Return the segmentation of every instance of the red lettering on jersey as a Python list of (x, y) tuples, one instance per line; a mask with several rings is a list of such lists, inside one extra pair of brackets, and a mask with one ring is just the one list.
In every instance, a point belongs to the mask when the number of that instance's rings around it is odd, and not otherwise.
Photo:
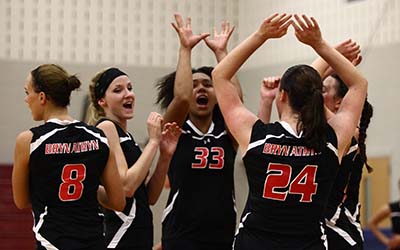
[(318, 184), (315, 182), (316, 176), (317, 166), (313, 165), (307, 165), (296, 177), (292, 182), (290, 186), (289, 193), (296, 194), (300, 194), (301, 196), (300, 202), (305, 202), (307, 203), (312, 202), (312, 196), (316, 194)]
[(80, 142), (81, 153), (82, 152), (87, 152), (88, 151), (88, 147), (87, 146), (88, 142), (86, 141), (82, 141), (84, 142)]
[(266, 143), (264, 144), (263, 153), (266, 154), (271, 154), (271, 144), (270, 143)]
[(72, 149), (72, 153), (80, 153), (80, 144), (75, 142), (74, 141)]
[(58, 150), (59, 146), (58, 143), (54, 143), (53, 145), (52, 143), (52, 148), (53, 154), (58, 154)]
[(290, 156), (299, 156), (298, 150), (297, 146), (292, 146), (292, 150), (291, 151)]
[(199, 161), (198, 162), (194, 163), (192, 163), (192, 168), (195, 169), (204, 169), (209, 165), (209, 169), (222, 169), (224, 166), (224, 149), (221, 147), (213, 147), (211, 148), (211, 152), (212, 158), (210, 163), (208, 164), (208, 157), (210, 153), (208, 148), (206, 147), (196, 147), (194, 151), (195, 153), (195, 160)]
[(45, 154), (52, 154), (52, 145), (50, 144), (45, 144)]
[(99, 148), (99, 144), (98, 140), (91, 140), (89, 143), (89, 149), (92, 150), (98, 150)]
[[(192, 168), (197, 169), (202, 169), (206, 168), (207, 164), (207, 158), (209, 154), (208, 148), (204, 147), (197, 147), (194, 149), (195, 155), (195, 160), (199, 160), (199, 162), (197, 163), (192, 163)], [(200, 154), (197, 154), (198, 153)]]
[[(317, 192), (318, 185), (315, 181), (316, 179), (317, 165), (309, 165), (305, 166), (299, 174), (290, 182), (291, 177), (292, 173), (292, 168), (290, 165), (277, 163), (269, 163), (267, 170), (267, 176), (265, 180), (264, 185), (263, 198), (282, 201), (285, 201), (288, 193), (291, 194), (300, 194), (301, 196), (299, 201), (306, 203), (312, 202), (312, 198)], [(275, 189), (286, 189), (289, 185), (288, 191), (280, 191)]]
[(84, 187), (83, 181), (85, 180), (86, 176), (86, 168), (84, 164), (68, 164), (63, 167), (61, 178), (62, 182), (59, 187), (59, 199), (65, 202), (70, 201), (74, 201), (80, 199), (82, 195)]
[[(210, 163), (209, 166), (210, 169), (222, 169), (224, 166), (224, 149), (220, 147), (212, 147), (211, 150), (212, 156), (212, 160), (216, 161), (216, 163)], [(215, 153), (217, 154), (214, 154)]]
[(286, 188), (289, 184), (291, 173), (291, 168), (288, 164), (283, 164), (269, 163), (267, 170), (267, 176), (264, 183), (264, 188), (263, 197), (269, 199), (283, 201), (285, 200), (287, 195), (287, 191), (277, 191), (274, 189), (281, 188)]
[(70, 153), (70, 148), (71, 144), (69, 143), (63, 143), (62, 146), (62, 153)]

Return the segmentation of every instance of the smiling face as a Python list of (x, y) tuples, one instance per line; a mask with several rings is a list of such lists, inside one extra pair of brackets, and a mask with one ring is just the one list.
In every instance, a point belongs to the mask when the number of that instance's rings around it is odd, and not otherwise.
[(132, 84), (129, 78), (125, 75), (121, 75), (113, 80), (107, 89), (104, 97), (100, 98), (98, 102), (100, 106), (104, 109), (106, 116), (111, 119), (122, 124), (126, 123), (126, 121), (133, 118), (134, 114), (134, 106), (135, 96), (133, 92)]
[(190, 104), (190, 109), (189, 111), (191, 115), (198, 116), (208, 116), (212, 115), (212, 112), (217, 101), (213, 85), (211, 78), (207, 75), (203, 73), (193, 73), (193, 95)]
[(41, 93), (43, 94), (43, 92), (40, 93), (35, 92), (34, 88), (33, 87), (32, 78), (31, 74), (29, 74), (26, 79), (25, 86), (24, 85), (25, 95), (26, 93), (25, 99), (24, 99), (28, 106), (30, 110), (34, 121), (38, 121), (43, 120), (43, 105), (41, 105)]

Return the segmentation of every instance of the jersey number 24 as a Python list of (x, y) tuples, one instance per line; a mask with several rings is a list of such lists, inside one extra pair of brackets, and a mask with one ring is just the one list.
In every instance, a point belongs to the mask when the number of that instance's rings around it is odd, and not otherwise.
[[(317, 166), (313, 165), (309, 165), (305, 166), (299, 174), (290, 182), (292, 173), (292, 167), (286, 164), (270, 163), (268, 167), (267, 173), (268, 175), (265, 180), (264, 187), (263, 197), (269, 199), (277, 200), (281, 201), (285, 201), (288, 193), (291, 194), (301, 194), (300, 202), (304, 202), (307, 203), (312, 202), (312, 196), (316, 194), (318, 185), (315, 181), (316, 176)], [(280, 191), (274, 190), (277, 188), (286, 189), (289, 185), (288, 191)]]

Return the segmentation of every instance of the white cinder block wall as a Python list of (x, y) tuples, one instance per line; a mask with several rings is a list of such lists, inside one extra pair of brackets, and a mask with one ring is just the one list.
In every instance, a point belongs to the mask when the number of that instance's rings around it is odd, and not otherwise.
[[(153, 105), (155, 98), (154, 83), (156, 79), (173, 70), (176, 65), (178, 42), (175, 32), (170, 24), (173, 20), (173, 13), (178, 12), (192, 17), (192, 25), (195, 33), (209, 32), (223, 20), (229, 20), (237, 26), (229, 47), (232, 47), (255, 30), (264, 18), (275, 12), (300, 13), (312, 15), (318, 20), (325, 38), (333, 45), (349, 37), (357, 40), (363, 48), (364, 61), (359, 68), (366, 75), (370, 83), (369, 98), (376, 110), (368, 135), (368, 155), (373, 156), (389, 156), (391, 160), (391, 197), (395, 200), (399, 195), (396, 184), (400, 174), (400, 153), (400, 135), (398, 131), (400, 120), (397, 110), (400, 105), (398, 75), (400, 52), (400, 0), (361, 0), (349, 2), (345, 0), (206, 0), (198, 1), (178, 0), (0, 0), (0, 100), (2, 121), (0, 125), (0, 163), (12, 163), (15, 136), (20, 132), (37, 124), (31, 121), (30, 113), (23, 101), (24, 95), (23, 87), (25, 78), (29, 70), (41, 63), (58, 63), (65, 66), (72, 73), (78, 73), (83, 82), (82, 91), (73, 95), (70, 112), (78, 119), (81, 115), (81, 107), (87, 91), (90, 77), (102, 68), (111, 65), (119, 65), (133, 77), (136, 96), (136, 117), (128, 126), (140, 144), (146, 140), (145, 120), (149, 112), (157, 108)], [(269, 42), (248, 61), (239, 74), (244, 92), (246, 105), (252, 110), (257, 111), (259, 84), (262, 76), (282, 74), (284, 69), (295, 63), (310, 63), (315, 56), (311, 49), (298, 43), (290, 30), (287, 36), (279, 40)], [(192, 66), (215, 65), (215, 60), (205, 44), (201, 44), (193, 51)], [(238, 208), (239, 214), (246, 198), (246, 183), (243, 168), (238, 164), (236, 175)], [(155, 240), (160, 239), (160, 218), (167, 194), (163, 192), (162, 199), (154, 208)]]

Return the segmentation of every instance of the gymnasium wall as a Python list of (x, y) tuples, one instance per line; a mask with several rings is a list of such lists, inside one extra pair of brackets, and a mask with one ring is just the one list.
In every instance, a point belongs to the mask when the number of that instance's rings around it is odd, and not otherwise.
[[(400, 117), (396, 109), (400, 106), (400, 87), (397, 71), (399, 67), (400, 49), (400, 0), (360, 0), (349, 3), (345, 0), (204, 0), (200, 1), (162, 0), (145, 1), (135, 0), (0, 0), (0, 107), (1, 120), (0, 125), (0, 163), (12, 164), (15, 138), (19, 132), (38, 124), (32, 121), (30, 113), (23, 100), (25, 95), (23, 88), (27, 73), (41, 63), (59, 63), (72, 73), (77, 73), (83, 83), (82, 90), (73, 94), (70, 109), (72, 116), (81, 118), (83, 101), (87, 93), (90, 78), (103, 67), (117, 65), (127, 72), (133, 81), (136, 96), (135, 117), (129, 124), (129, 128), (139, 143), (144, 143), (147, 135), (145, 124), (147, 114), (156, 109), (154, 83), (156, 79), (173, 70), (176, 65), (178, 42), (175, 32), (170, 25), (174, 12), (181, 12), (184, 16), (191, 15), (194, 33), (209, 32), (225, 18), (237, 26), (230, 43), (231, 48), (257, 28), (263, 18), (275, 12), (295, 12), (311, 14), (317, 18), (325, 38), (333, 44), (350, 37), (361, 43), (364, 59), (359, 67), (369, 81), (369, 100), (374, 105), (375, 113), (368, 134), (367, 155), (390, 158), (390, 196), (392, 200), (400, 196), (396, 184), (400, 176), (399, 131)], [(280, 40), (268, 42), (246, 63), (239, 74), (247, 107), (256, 112), (258, 107), (259, 83), (263, 76), (281, 74), (287, 67), (296, 63), (310, 63), (315, 56), (311, 49), (298, 43), (290, 30), (288, 35)], [(239, 159), (235, 174), (238, 209), (239, 215), (246, 198), (247, 185), (242, 165)], [(204, 44), (200, 44), (193, 52), (193, 66), (213, 65), (215, 60)], [(153, 208), (156, 233), (155, 240), (160, 238), (160, 218), (167, 194), (164, 192), (159, 203)]]

